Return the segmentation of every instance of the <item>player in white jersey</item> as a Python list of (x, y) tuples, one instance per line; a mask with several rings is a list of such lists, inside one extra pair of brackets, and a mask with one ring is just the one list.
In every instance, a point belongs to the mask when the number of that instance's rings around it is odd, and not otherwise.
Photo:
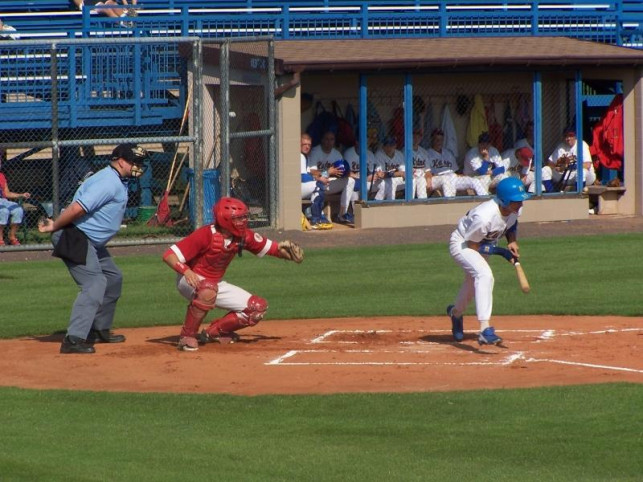
[(444, 197), (454, 197), (459, 190), (463, 191), (470, 189), (474, 190), (477, 195), (488, 195), (487, 187), (478, 182), (473, 177), (457, 175), (458, 165), (454, 155), (447, 148), (443, 147), (444, 143), (444, 132), (440, 129), (435, 128), (431, 134), (431, 148), (427, 150), (428, 161), (427, 162), (425, 176), (427, 180), (427, 188), (429, 192), (435, 190), (441, 190)]
[[(366, 167), (367, 177), (367, 184), (366, 188), (369, 194), (378, 192), (378, 189), (384, 178), (384, 172), (382, 167), (377, 161), (373, 152), (367, 148), (366, 153), (367, 169)], [(344, 153), (344, 158), (349, 164), (351, 168), (351, 177), (355, 178), (356, 185), (355, 190), (359, 191), (360, 167), (360, 160), (359, 143), (357, 143), (352, 147), (348, 148)], [(381, 195), (381, 201), (383, 198), (383, 189)]]
[[(563, 132), (563, 141), (556, 148), (549, 157), (547, 161), (552, 170), (552, 177), (554, 185), (562, 190), (567, 185), (574, 185), (576, 181), (577, 171), (576, 162), (578, 155), (578, 144), (575, 129), (571, 128), (566, 128)], [(586, 186), (594, 184), (596, 177), (588, 144), (581, 140), (583, 157), (583, 180)]]
[(316, 146), (312, 149), (308, 158), (308, 171), (318, 180), (320, 180), (326, 184), (326, 194), (332, 194), (341, 193), (339, 217), (340, 222), (347, 219), (348, 209), (352, 201), (356, 200), (358, 195), (354, 192), (355, 184), (355, 179), (349, 176), (342, 176), (335, 170), (334, 165), (337, 161), (343, 160), (343, 156), (335, 147), (335, 133), (328, 131), (323, 136), (320, 145)]
[[(406, 174), (405, 169), (405, 161), (403, 153), (397, 149), (397, 139), (393, 136), (389, 136), (382, 141), (382, 147), (375, 154), (376, 162), (383, 166), (386, 176), (376, 195), (376, 199), (380, 199), (383, 189), (384, 199), (393, 200), (396, 198), (396, 191), (404, 191)], [(419, 199), (426, 199), (426, 180), (422, 172), (418, 169), (417, 176), (414, 169), (413, 180), (413, 195)]]
[(488, 191), (490, 187), (495, 188), (500, 179), (498, 176), (502, 176), (505, 172), (505, 167), (501, 157), (497, 149), (491, 145), (491, 138), (488, 132), (482, 132), (478, 139), (478, 145), (470, 149), (465, 155), (464, 167), (463, 171), (465, 175), (471, 176), (482, 184)]
[[(502, 339), (495, 333), (494, 327), (490, 325), (492, 312), (494, 277), (486, 258), (492, 254), (502, 255), (509, 261), (513, 263), (519, 259), (519, 248), (517, 242), (517, 225), (523, 203), (529, 197), (522, 182), (515, 177), (508, 177), (498, 184), (495, 197), (476, 206), (460, 219), (456, 228), (450, 237), (449, 248), (452, 258), (464, 270), (465, 278), (453, 305), (447, 306), (447, 314), (451, 317), (453, 339), (458, 342), (464, 340), (463, 314), (471, 300), (475, 298), (476, 313), (480, 326), (477, 342), (482, 345), (502, 343)], [(508, 241), (507, 249), (498, 247), (497, 242), (504, 235)]]

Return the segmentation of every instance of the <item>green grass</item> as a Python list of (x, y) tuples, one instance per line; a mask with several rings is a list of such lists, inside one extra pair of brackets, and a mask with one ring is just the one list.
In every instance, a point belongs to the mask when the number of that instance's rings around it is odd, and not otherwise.
[[(0, 389), (0, 480), (254, 480), (536, 480), (640, 480), (643, 464), (640, 452), (643, 440), (640, 408), (643, 404), (642, 384), (609, 384), (535, 389), (439, 393), (237, 397), (221, 395), (145, 394)], [(233, 262), (226, 279), (270, 300), (267, 320), (374, 315), (441, 315), (458, 290), (462, 275), (443, 244), (308, 250), (303, 265), (247, 255)], [(513, 269), (498, 256), (491, 260), (496, 279), (494, 314), (643, 315), (639, 276), (643, 269), (643, 234), (522, 240), (523, 264), (533, 288), (527, 297), (520, 292)], [(1, 263), (0, 286), (4, 302), (0, 317), (0, 338), (64, 331), (76, 288), (60, 259), (52, 261)], [(157, 256), (117, 257), (126, 280), (117, 313), (116, 327), (181, 324), (185, 303), (175, 291), (173, 274)]]
[(424, 394), (367, 394), (327, 396), (239, 397), (220, 395), (122, 394), (0, 389), (2, 431), (0, 431), (2, 480), (132, 480), (143, 481), (208, 480), (422, 481), (431, 480), (640, 480), (643, 464), (640, 454), (641, 440), (640, 408), (643, 403), (643, 391), (635, 384), (619, 384), (503, 391), (482, 391)]

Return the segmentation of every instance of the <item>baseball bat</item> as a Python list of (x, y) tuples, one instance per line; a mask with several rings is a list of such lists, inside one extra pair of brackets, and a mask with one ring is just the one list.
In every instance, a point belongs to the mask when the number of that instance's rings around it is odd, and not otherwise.
[(521, 264), (519, 262), (515, 262), (514, 266), (515, 266), (516, 271), (518, 279), (522, 292), (526, 294), (530, 292), (530, 286)]

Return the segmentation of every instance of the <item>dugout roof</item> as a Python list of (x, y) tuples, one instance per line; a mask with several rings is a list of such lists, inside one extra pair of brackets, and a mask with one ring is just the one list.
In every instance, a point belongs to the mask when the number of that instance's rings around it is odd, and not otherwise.
[(628, 67), (643, 66), (643, 51), (600, 43), (561, 37), (498, 37), (468, 38), (315, 40), (275, 41), (275, 57), (283, 72), (308, 71), (374, 70), (455, 69), (461, 68), (502, 67), (526, 68), (533, 67), (584, 67), (611, 66)]

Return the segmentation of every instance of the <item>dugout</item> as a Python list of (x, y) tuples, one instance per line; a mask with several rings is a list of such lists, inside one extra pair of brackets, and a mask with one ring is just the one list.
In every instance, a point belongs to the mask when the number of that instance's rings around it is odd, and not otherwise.
[[(441, 126), (444, 108), (450, 113), (452, 127), (457, 134), (457, 158), (461, 162), (475, 133), (468, 132), (478, 95), (482, 98), (489, 129), (507, 144), (518, 139), (515, 118), (511, 128), (506, 115), (528, 117), (534, 122), (534, 152), (537, 163), (548, 157), (561, 138), (561, 132), (572, 123), (580, 136), (591, 145), (591, 128), (619, 90), (623, 95), (623, 145), (625, 154), (618, 172), (600, 172), (603, 182), (618, 176), (624, 189), (616, 204), (616, 214), (643, 215), (643, 168), (643, 54), (637, 50), (593, 42), (557, 37), (499, 37), (495, 38), (467, 38), (275, 41), (278, 83), (292, 86), (279, 96), (277, 106), (279, 181), (279, 228), (299, 229), (301, 212), (299, 162), (299, 136), (311, 120), (311, 112), (318, 100), (328, 109), (334, 100), (343, 111), (350, 103), (357, 111), (362, 104), (376, 111), (385, 130), (399, 129), (407, 146), (412, 138), (412, 126), (429, 124), (425, 117), (431, 116), (435, 126)], [(463, 194), (451, 199), (430, 196), (427, 200), (405, 198), (387, 202), (360, 202), (355, 206), (356, 228), (366, 228), (453, 224), (469, 208), (479, 203), (481, 199)], [(555, 221), (588, 218), (589, 198), (581, 189), (547, 194), (539, 189), (522, 217), (523, 221)], [(416, 97), (422, 98), (426, 112), (423, 118), (418, 115)], [(314, 100), (308, 110), (302, 100), (303, 93)], [(370, 115), (359, 126), (368, 128), (374, 116)], [(359, 139), (365, 145), (365, 135)]]

